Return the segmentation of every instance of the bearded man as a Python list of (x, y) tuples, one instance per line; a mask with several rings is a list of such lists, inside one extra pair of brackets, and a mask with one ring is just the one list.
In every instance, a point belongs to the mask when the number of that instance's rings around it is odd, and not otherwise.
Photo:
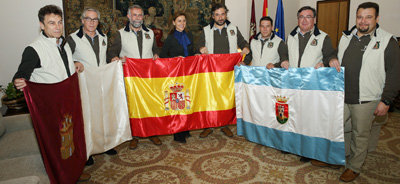
[[(217, 4), (212, 7), (212, 20), (210, 24), (204, 27), (200, 37), (199, 42), (197, 46), (198, 50), (202, 54), (220, 54), (237, 53), (239, 48), (242, 50), (241, 55), (248, 54), (250, 53), (249, 45), (242, 35), (237, 26), (235, 26), (227, 20), (227, 14), (229, 10), (227, 8), (224, 4)], [(220, 129), (226, 136), (231, 137), (234, 135), (226, 125)], [(213, 132), (213, 129), (207, 128), (200, 134), (200, 138), (204, 138)], [(240, 64), (244, 64), (242, 61)]]
[[(119, 30), (117, 35), (115, 39), (107, 51), (107, 62), (120, 60), (124, 61), (126, 57), (130, 58), (145, 59), (151, 58), (155, 59), (160, 58), (158, 54), (159, 50), (156, 44), (155, 36), (152, 30), (148, 28), (143, 24), (144, 12), (142, 7), (138, 5), (133, 5), (129, 7), (127, 15), (129, 21), (125, 27)], [(149, 138), (156, 145), (161, 145), (162, 143), (160, 139), (156, 135)], [(138, 140), (139, 139), (133, 138), (130, 143), (129, 148), (134, 150), (137, 146)]]

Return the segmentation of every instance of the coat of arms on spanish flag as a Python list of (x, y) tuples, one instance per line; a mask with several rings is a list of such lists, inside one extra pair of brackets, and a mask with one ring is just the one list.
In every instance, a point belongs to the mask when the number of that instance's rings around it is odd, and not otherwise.
[(167, 58), (154, 60), (150, 59), (138, 59), (128, 58), (124, 66), (124, 73), (132, 135), (142, 137), (170, 134), (188, 130), (222, 126), (236, 123), (235, 107), (234, 80), (234, 66), (241, 61), (241, 56), (238, 52), (237, 54), (222, 54), (191, 56), (184, 58)]
[[(177, 83), (172, 85), (168, 88), (172, 91), (169, 94), (168, 91), (164, 91), (165, 97), (165, 110), (171, 110), (169, 109), (176, 110), (182, 110), (186, 107), (188, 109), (190, 109), (190, 100), (189, 89), (186, 89), (186, 95), (184, 91), (183, 92), (184, 86), (184, 84), (181, 84)], [(187, 102), (187, 106), (186, 104)]]

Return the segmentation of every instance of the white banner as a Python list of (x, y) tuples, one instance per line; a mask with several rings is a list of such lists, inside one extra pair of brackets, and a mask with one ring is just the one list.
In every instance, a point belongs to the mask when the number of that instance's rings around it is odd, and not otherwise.
[(128, 110), (125, 90), (122, 66), (121, 62), (113, 62), (111, 63), (97, 68), (95, 67), (86, 67), (84, 71), (79, 74), (79, 83), (81, 96), (84, 124), (87, 154), (88, 158), (91, 155), (105, 152), (132, 138), (130, 128)]

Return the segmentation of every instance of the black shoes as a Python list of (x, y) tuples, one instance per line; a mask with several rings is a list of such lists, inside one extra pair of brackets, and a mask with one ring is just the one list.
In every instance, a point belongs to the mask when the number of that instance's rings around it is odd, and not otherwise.
[(88, 166), (95, 164), (94, 163), (94, 161), (92, 156), (89, 156), (89, 159), (87, 161), (85, 165)]
[(117, 153), (118, 152), (114, 149), (111, 149), (105, 152), (107, 155), (116, 155)]
[(300, 161), (303, 162), (309, 162), (312, 160), (309, 158), (301, 156)]
[(186, 143), (186, 139), (185, 138), (181, 139), (177, 138), (174, 137), (174, 141), (181, 143), (184, 143), (182, 144)]
[[(84, 165), (89, 166), (94, 164), (94, 160), (92, 156), (89, 156), (89, 158), (86, 163), (86, 164)], [(114, 149), (111, 149), (105, 152), (107, 155), (116, 155), (117, 153), (118, 152)]]
[(190, 137), (191, 136), (189, 132), (190, 131), (182, 131), (184, 132), (175, 133), (174, 136), (174, 141), (176, 141), (180, 143), (186, 143), (186, 138)]

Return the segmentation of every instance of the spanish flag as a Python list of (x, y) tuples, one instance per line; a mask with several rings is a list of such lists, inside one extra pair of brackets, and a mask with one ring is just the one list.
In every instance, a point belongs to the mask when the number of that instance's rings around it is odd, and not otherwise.
[(223, 126), (236, 123), (235, 107), (234, 80), (234, 66), (241, 61), (241, 55), (237, 53), (235, 54), (221, 54), (192, 56), (184, 58), (179, 57), (173, 58), (167, 58), (154, 60), (150, 59), (138, 59), (128, 58), (124, 66), (124, 73), (128, 104), (132, 136), (145, 137), (156, 135), (162, 135), (175, 133), (189, 130)]
[(262, 15), (263, 17), (268, 16), (268, 0), (264, 0), (263, 9), (263, 14)]

